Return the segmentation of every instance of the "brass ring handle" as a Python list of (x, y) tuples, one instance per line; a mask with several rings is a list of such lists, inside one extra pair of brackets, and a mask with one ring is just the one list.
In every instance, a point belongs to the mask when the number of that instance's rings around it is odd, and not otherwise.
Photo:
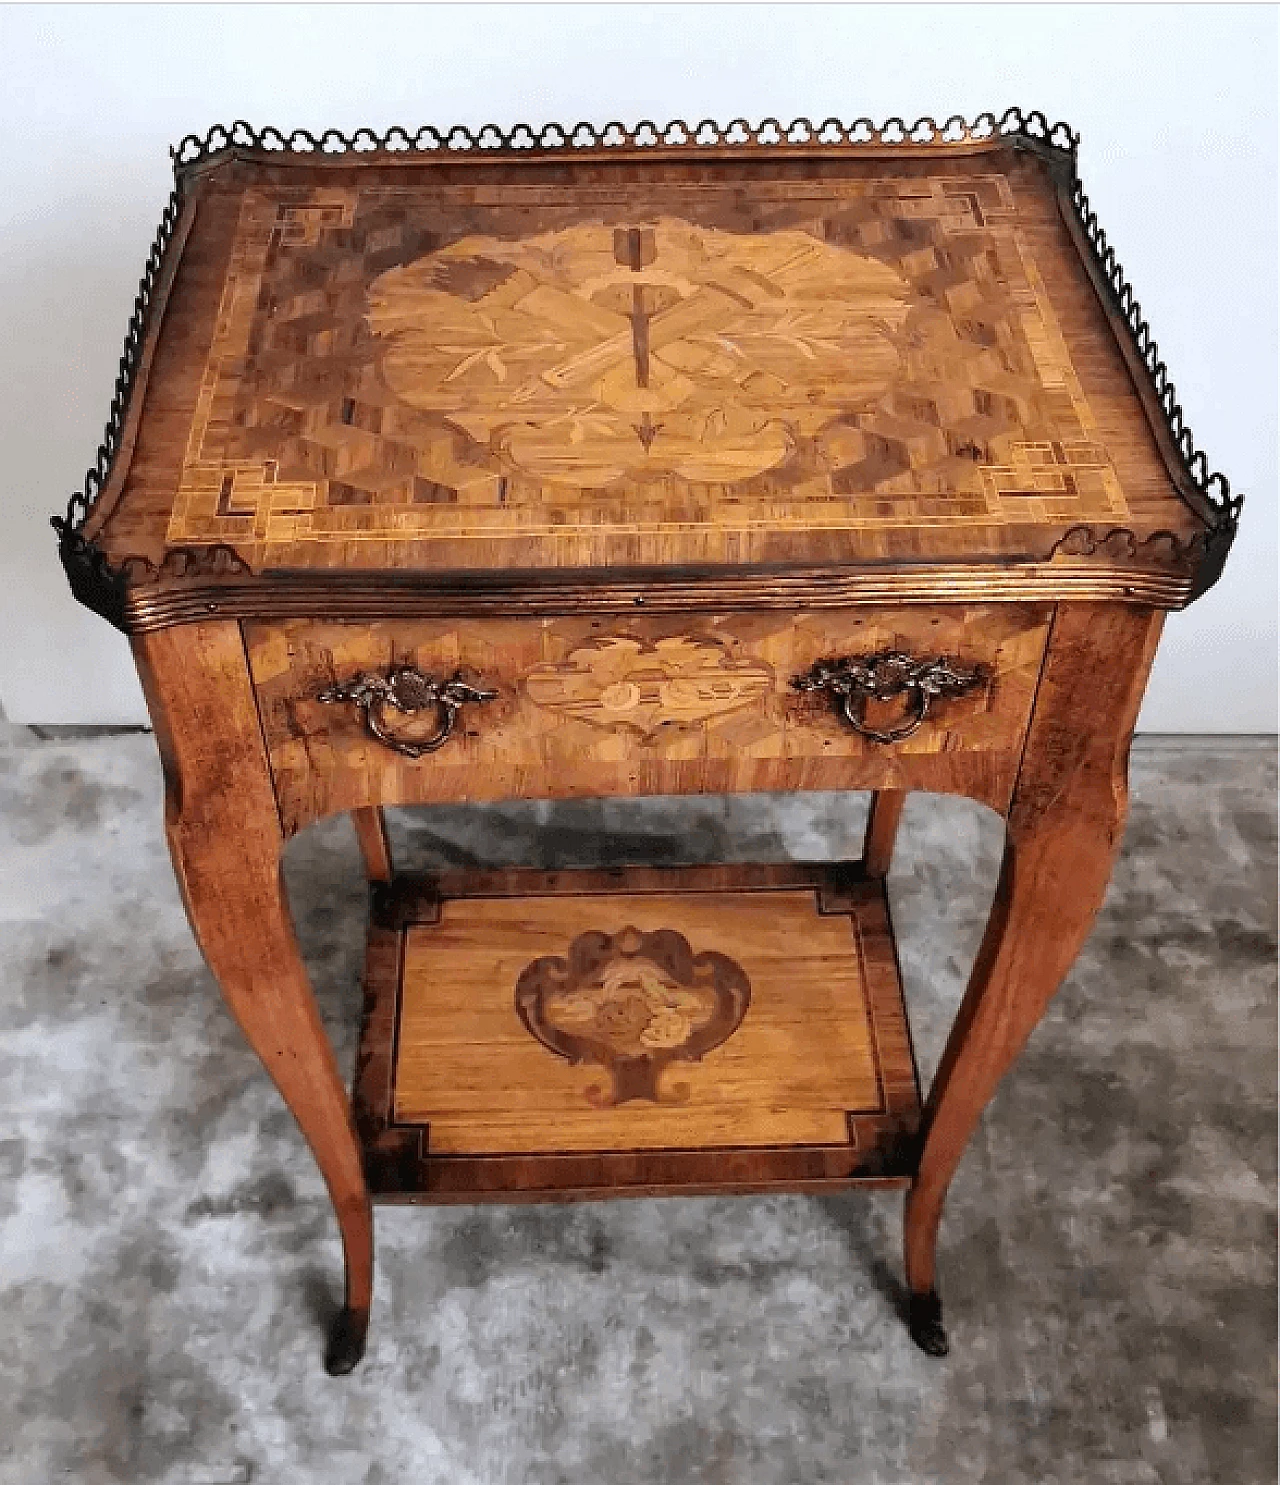
[(865, 718), (867, 695), (851, 689), (843, 695), (842, 711), (846, 720), (854, 730), (873, 741), (884, 744), (900, 741), (912, 735), (920, 726), (928, 714), (930, 703), (929, 694), (920, 688), (910, 688), (908, 694), (914, 711), (903, 723), (886, 731), (879, 731), (866, 725)]
[[(791, 686), (801, 692), (825, 691), (852, 729), (870, 740), (884, 745), (901, 741), (915, 733), (927, 717), (934, 697), (961, 695), (976, 688), (987, 679), (982, 668), (965, 669), (945, 659), (919, 660), (899, 651), (884, 651), (863, 657), (844, 657), (816, 662), (807, 673), (793, 677)], [(905, 694), (910, 713), (902, 723), (883, 731), (868, 727), (864, 719), (868, 700), (888, 701)]]
[[(353, 703), (362, 711), (366, 730), (373, 738), (401, 755), (415, 759), (439, 750), (453, 734), (458, 711), (466, 704), (487, 702), (496, 698), (498, 692), (471, 686), (462, 680), (459, 672), (446, 682), (410, 667), (398, 667), (385, 676), (367, 673), (345, 683), (335, 683), (317, 694), (317, 701), (328, 704)], [(411, 741), (396, 736), (385, 727), (384, 710), (387, 706), (405, 715), (435, 709), (439, 718), (436, 730), (429, 738)]]

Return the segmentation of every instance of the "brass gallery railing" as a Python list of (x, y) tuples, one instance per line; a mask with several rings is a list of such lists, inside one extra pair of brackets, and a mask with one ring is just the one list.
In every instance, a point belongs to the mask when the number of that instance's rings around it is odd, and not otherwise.
[(119, 454), (131, 395), (137, 380), (149, 319), (167, 254), (182, 214), (186, 186), (195, 171), (210, 161), (242, 151), (304, 157), (384, 152), (392, 155), (529, 157), (580, 154), (666, 156), (714, 150), (721, 159), (735, 152), (779, 154), (929, 148), (1003, 142), (1038, 153), (1053, 170), (1091, 260), (1094, 278), (1127, 328), (1133, 352), (1144, 369), (1178, 463), (1178, 491), (1207, 523), (1210, 541), (1224, 557), (1244, 503), (1196, 445), (1167, 369), (1136, 297), (1084, 191), (1077, 168), (1079, 135), (1062, 121), (1050, 124), (1043, 112), (1010, 108), (999, 116), (984, 112), (971, 123), (955, 115), (940, 125), (926, 117), (910, 125), (896, 116), (878, 127), (864, 117), (848, 125), (832, 117), (816, 123), (802, 117), (786, 125), (771, 117), (754, 126), (742, 118), (722, 127), (707, 119), (691, 125), (677, 119), (662, 127), (646, 120), (630, 128), (620, 123), (500, 127), (489, 123), (480, 127), (359, 129), (353, 132), (257, 129), (242, 121), (210, 128), (204, 136), (188, 135), (171, 151), (175, 185), (162, 214), (133, 306), (103, 439), (81, 487), (70, 495), (64, 514), (50, 518), (75, 595), (122, 626), (124, 574), (114, 569), (82, 531)]

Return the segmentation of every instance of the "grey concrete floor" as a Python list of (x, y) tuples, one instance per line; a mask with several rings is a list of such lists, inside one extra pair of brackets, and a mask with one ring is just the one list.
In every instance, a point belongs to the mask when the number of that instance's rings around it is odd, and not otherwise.
[[(975, 1138), (954, 1186), (940, 1252), (953, 1355), (933, 1362), (912, 1347), (894, 1312), (901, 1196), (629, 1201), (588, 1207), (380, 1210), (377, 1300), (368, 1359), (351, 1378), (323, 1375), (321, 1326), (337, 1295), (338, 1245), (321, 1184), (296, 1130), (227, 1016), (186, 928), (161, 837), (160, 770), (148, 735), (46, 736), (0, 726), (0, 1481), (5, 1485), (276, 1485), (682, 1485), (963, 1485), (1257, 1485), (1275, 1477), (1275, 771), (1272, 741), (1139, 742), (1131, 824), (1111, 892), (1092, 940)], [(398, 847), (420, 863), (842, 858), (858, 851), (860, 800), (813, 796), (424, 812), (397, 820)], [(891, 886), (923, 1073), (931, 1071), (959, 996), (993, 886), (1001, 830), (994, 817), (963, 801), (914, 796)], [(288, 869), (301, 934), (327, 1022), (346, 1063), (353, 1045), (365, 891), (347, 821), (315, 827), (291, 846)]]

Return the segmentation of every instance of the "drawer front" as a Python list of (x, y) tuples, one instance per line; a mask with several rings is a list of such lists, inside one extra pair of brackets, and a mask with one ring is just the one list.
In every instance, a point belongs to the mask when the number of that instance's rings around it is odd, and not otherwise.
[[(287, 832), (323, 815), (368, 804), (771, 790), (905, 788), (965, 793), (1003, 809), (1010, 794), (1053, 612), (1050, 605), (991, 604), (723, 614), (349, 622), (298, 620), (246, 623), (246, 644)], [(852, 726), (839, 693), (797, 690), (792, 682), (823, 662), (891, 651), (973, 673), (961, 695), (906, 692), (889, 701), (851, 699)], [(405, 666), (442, 681), (456, 674), (492, 698), (466, 700), (452, 713), (431, 703), (409, 712), (366, 692), (367, 707), (341, 697), (363, 675), (382, 681)], [(396, 750), (433, 741), (450, 716), (455, 724), (446, 742), (417, 758)], [(866, 734), (906, 732), (927, 699), (927, 713), (907, 737), (884, 743)], [(410, 706), (414, 695), (398, 690), (396, 699)]]

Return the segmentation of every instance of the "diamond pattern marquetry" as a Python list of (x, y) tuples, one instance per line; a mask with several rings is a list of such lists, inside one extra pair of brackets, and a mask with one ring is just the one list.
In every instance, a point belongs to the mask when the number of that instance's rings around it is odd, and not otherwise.
[(1128, 507), (1032, 255), (1023, 240), (1007, 179), (991, 175), (760, 182), (751, 189), (664, 180), (650, 189), (554, 185), (297, 187), (247, 190), (168, 531), (169, 542), (286, 545), (295, 556), (310, 544), (627, 531), (842, 529), (1116, 521)]

